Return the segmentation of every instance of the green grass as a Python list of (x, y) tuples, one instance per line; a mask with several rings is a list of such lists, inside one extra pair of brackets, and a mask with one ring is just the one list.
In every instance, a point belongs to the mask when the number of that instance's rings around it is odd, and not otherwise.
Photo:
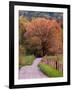
[(54, 60), (56, 61), (57, 59), (59, 62), (59, 63), (63, 64), (63, 55), (61, 55), (49, 56), (47, 56), (47, 55), (43, 57), (42, 60), (43, 61), (47, 60), (45, 61), (49, 60), (47, 61), (51, 60), (55, 61)]
[(47, 59), (50, 60), (57, 60), (55, 59), (59, 60), (60, 63), (63, 63), (63, 55), (59, 55), (55, 56), (47, 56)]
[(26, 56), (20, 55), (19, 62), (19, 68), (23, 67), (21, 66), (31, 65), (33, 62), (35, 58), (35, 56), (34, 55), (30, 55)]
[(58, 60), (63, 60), (63, 55), (59, 55), (55, 56), (47, 56), (48, 59), (57, 59), (58, 57)]
[(31, 56), (26, 56), (24, 57), (26, 65), (31, 65), (33, 62), (35, 58), (35, 56), (33, 55), (29, 55)]
[(38, 66), (42, 72), (48, 76), (49, 77), (62, 77), (63, 75), (61, 72), (45, 64), (40, 63)]

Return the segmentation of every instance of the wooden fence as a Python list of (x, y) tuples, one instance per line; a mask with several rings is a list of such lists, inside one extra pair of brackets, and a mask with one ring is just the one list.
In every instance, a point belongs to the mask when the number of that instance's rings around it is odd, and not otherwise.
[(63, 74), (63, 64), (61, 63), (62, 62), (56, 59), (53, 60), (53, 57), (52, 59), (48, 59), (41, 61), (45, 64), (47, 64), (52, 67), (62, 72)]

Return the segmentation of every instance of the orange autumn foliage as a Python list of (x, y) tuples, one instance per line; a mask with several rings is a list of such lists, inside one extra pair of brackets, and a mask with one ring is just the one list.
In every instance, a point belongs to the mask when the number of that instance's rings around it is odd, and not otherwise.
[(41, 47), (43, 52), (43, 56), (48, 53), (53, 53), (54, 54), (58, 53), (62, 53), (62, 32), (60, 24), (55, 20), (53, 19), (49, 20), (51, 19), (39, 18), (37, 18), (33, 20), (27, 24), (26, 30), (27, 30), (25, 34), (26, 39), (27, 38), (31, 38), (32, 36), (32, 38), (36, 36), (37, 37), (38, 37), (41, 43)]

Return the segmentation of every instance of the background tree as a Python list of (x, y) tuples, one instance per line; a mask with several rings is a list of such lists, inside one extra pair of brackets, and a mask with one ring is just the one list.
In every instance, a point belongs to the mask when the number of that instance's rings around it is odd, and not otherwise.
[(20, 16), (19, 19), (19, 43), (22, 44), (24, 43), (24, 34), (26, 31), (26, 26), (29, 21), (28, 21), (26, 17), (22, 16)]
[(34, 54), (36, 56), (42, 56), (41, 46), (41, 42), (39, 38), (35, 36), (33, 37), (31, 37), (27, 39), (26, 38), (25, 45), (27, 52), (27, 54)]

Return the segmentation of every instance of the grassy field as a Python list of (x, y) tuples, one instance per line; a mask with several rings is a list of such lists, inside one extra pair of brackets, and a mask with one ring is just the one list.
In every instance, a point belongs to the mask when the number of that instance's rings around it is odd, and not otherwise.
[(61, 63), (63, 63), (63, 55), (56, 55), (58, 56), (54, 55), (56, 56), (44, 56), (43, 59), (50, 60), (57, 60)]
[(56, 59), (62, 64), (63, 64), (63, 55), (59, 55), (55, 56), (47, 56), (48, 61), (49, 59), (53, 60), (57, 60)]
[(48, 59), (53, 59), (53, 60), (57, 58), (59, 59), (57, 60), (63, 60), (63, 55), (56, 55), (58, 56), (54, 55), (56, 56), (47, 56)]
[(34, 55), (30, 55), (26, 56), (20, 55), (19, 60), (19, 68), (23, 67), (21, 66), (31, 65), (33, 62), (35, 58), (35, 56)]
[(62, 73), (55, 69), (45, 64), (41, 63), (38, 65), (38, 66), (42, 72), (48, 76), (49, 77), (62, 77), (64, 75)]

